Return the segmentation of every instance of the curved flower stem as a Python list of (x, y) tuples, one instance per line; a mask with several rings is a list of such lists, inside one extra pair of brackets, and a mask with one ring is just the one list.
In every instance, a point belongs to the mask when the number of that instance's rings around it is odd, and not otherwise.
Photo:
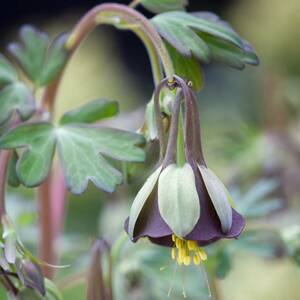
[[(109, 24), (121, 29), (129, 29), (139, 36), (147, 49), (151, 63), (155, 85), (159, 83), (162, 78), (162, 73), (160, 67), (161, 62), (164, 70), (164, 71), (170, 82), (172, 81), (174, 72), (173, 64), (164, 43), (156, 30), (149, 21), (148, 19), (138, 12), (128, 6), (119, 4), (101, 4), (89, 11), (79, 22), (75, 27), (68, 40), (66, 46), (71, 53), (70, 59), (75, 51), (92, 30), (99, 24)], [(47, 106), (51, 112), (53, 111), (54, 101), (63, 74), (54, 82), (46, 88), (42, 100), (43, 106)]]

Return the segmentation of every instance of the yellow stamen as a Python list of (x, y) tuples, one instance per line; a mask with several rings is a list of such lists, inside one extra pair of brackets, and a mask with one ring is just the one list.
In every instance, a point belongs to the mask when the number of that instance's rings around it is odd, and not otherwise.
[(189, 256), (185, 256), (183, 261), (185, 266), (189, 266), (191, 262), (191, 257)]
[(194, 265), (198, 266), (199, 264), (200, 266), (201, 261), (200, 257), (198, 255), (194, 255), (193, 260)]
[(171, 251), (171, 256), (173, 260), (177, 259), (178, 266), (179, 265), (185, 264), (183, 265), (188, 266), (193, 262), (196, 266), (198, 265), (203, 261), (207, 260), (207, 255), (205, 251), (201, 248), (198, 245), (196, 241), (192, 240), (185, 240), (176, 236), (174, 233), (172, 236), (172, 241), (174, 242), (174, 246)]
[(198, 246), (196, 241), (188, 240), (187, 243), (188, 249), (191, 251), (195, 250)]
[(171, 252), (171, 256), (174, 261), (176, 258), (176, 248), (173, 247)]
[(205, 251), (203, 249), (199, 248), (198, 247), (197, 253), (201, 259), (203, 261), (207, 260), (207, 255)]

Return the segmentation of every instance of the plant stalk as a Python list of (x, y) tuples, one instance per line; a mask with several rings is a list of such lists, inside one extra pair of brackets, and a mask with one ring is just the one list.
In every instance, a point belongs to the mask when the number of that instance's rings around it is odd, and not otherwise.
[(0, 153), (0, 218), (4, 215), (6, 214), (5, 200), (6, 182), (6, 178), (10, 156), (11, 155), (10, 151), (6, 150), (1, 150)]
[[(47, 180), (42, 183), (38, 188), (38, 203), (39, 221), (40, 227), (39, 250), (39, 256), (41, 260), (49, 264), (55, 264), (56, 250), (55, 252), (54, 229), (54, 222), (51, 205), (50, 191), (51, 181), (51, 173)], [(44, 275), (48, 278), (52, 278), (53, 274), (53, 269), (46, 265), (42, 267)]]

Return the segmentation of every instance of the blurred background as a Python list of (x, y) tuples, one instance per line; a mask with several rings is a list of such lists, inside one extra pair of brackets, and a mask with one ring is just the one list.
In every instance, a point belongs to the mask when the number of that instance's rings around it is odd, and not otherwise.
[[(300, 292), (300, 269), (298, 265), (300, 258), (300, 56), (300, 2), (296, 0), (285, 1), (275, 0), (217, 0), (213, 1), (190, 0), (189, 11), (210, 10), (231, 23), (238, 33), (249, 41), (256, 49), (261, 61), (260, 67), (247, 67), (243, 72), (215, 64), (203, 65), (205, 76), (205, 85), (199, 96), (203, 141), (208, 164), (229, 186), (237, 205), (237, 210), (248, 217), (247, 231), (241, 241), (228, 245), (224, 243), (211, 250), (212, 256), (221, 265), (215, 270), (218, 277), (215, 284), (220, 299), (229, 300), (298, 300)], [(60, 90), (56, 108), (57, 117), (66, 110), (92, 99), (101, 98), (118, 100), (121, 108), (120, 118), (111, 121), (114, 126), (137, 130), (142, 123), (145, 105), (150, 100), (153, 89), (152, 76), (146, 52), (139, 40), (131, 33), (118, 31), (110, 27), (96, 29), (76, 54), (69, 65)], [(84, 271), (88, 263), (91, 243), (96, 237), (103, 237), (112, 243), (118, 239), (135, 193), (150, 172), (138, 165), (130, 166), (132, 170), (131, 186), (121, 186), (115, 194), (110, 195), (100, 192), (91, 186), (83, 196), (69, 196), (64, 235), (59, 244), (59, 250), (62, 256), (61, 264), (71, 264), (71, 267), (59, 271), (56, 280), (66, 299), (75, 300), (84, 299), (85, 291)], [(23, 1), (11, 0), (1, 3), (0, 18), (0, 46), (3, 53), (8, 42), (16, 39), (18, 28), (25, 23), (30, 23), (54, 35), (60, 32), (70, 30), (84, 12), (103, 1), (72, 0), (62, 1)], [(164, 276), (160, 269), (164, 264), (159, 262), (169, 255), (157, 247), (150, 247), (146, 242), (138, 246), (128, 245), (117, 263), (115, 285), (117, 299), (166, 299), (170, 276)], [(9, 212), (17, 224), (20, 238), (36, 253), (37, 225), (35, 191), (20, 187), (9, 191)], [(191, 299), (209, 299), (204, 276), (200, 275), (187, 280), (186, 287), (190, 291)], [(153, 162), (153, 151), (148, 150), (148, 160)], [(148, 17), (152, 15), (145, 10), (141, 9)], [(114, 1), (127, 4), (127, 1)]]

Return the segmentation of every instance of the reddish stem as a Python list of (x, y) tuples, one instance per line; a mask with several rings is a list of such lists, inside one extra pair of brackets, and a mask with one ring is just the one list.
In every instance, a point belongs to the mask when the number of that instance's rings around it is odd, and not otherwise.
[(1, 217), (6, 213), (5, 204), (5, 193), (6, 177), (8, 166), (9, 161), (11, 153), (7, 150), (1, 150), (0, 153), (0, 217)]
[[(51, 209), (50, 188), (50, 180), (51, 174), (48, 179), (38, 187), (38, 193), (39, 216), (40, 228), (39, 251), (39, 255), (42, 261), (50, 264), (54, 263), (55, 255), (55, 251), (54, 246), (55, 248), (53, 237), (54, 236), (53, 231), (53, 226)], [(47, 266), (43, 266), (43, 271), (45, 276), (49, 278), (53, 277), (53, 270)]]

